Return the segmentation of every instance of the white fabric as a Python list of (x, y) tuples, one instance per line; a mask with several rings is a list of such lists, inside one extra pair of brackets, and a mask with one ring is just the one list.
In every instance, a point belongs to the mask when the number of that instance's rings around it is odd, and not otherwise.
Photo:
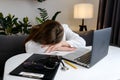
[[(70, 45), (71, 47), (82, 48), (80, 47), (85, 47), (86, 43), (84, 39), (77, 34), (72, 31), (68, 26), (67, 24), (62, 24), (64, 31), (64, 35), (62, 40), (65, 41), (67, 41)], [(44, 53), (44, 52), (47, 48), (48, 47), (42, 48), (41, 47), (42, 45), (31, 40), (29, 41), (25, 44), (26, 52), (29, 53), (41, 53), (39, 54), (43, 53)]]

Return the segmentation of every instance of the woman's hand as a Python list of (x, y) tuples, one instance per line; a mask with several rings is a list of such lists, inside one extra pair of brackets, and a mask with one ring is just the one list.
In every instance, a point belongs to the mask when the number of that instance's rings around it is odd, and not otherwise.
[(71, 47), (70, 46), (66, 41), (60, 41), (62, 42), (52, 45), (50, 45), (45, 52), (48, 53), (54, 51), (72, 51), (76, 49), (77, 48)]

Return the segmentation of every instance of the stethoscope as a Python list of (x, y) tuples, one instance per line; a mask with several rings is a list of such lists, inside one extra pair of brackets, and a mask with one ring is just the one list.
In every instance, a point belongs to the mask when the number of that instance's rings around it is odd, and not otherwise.
[(60, 61), (60, 62), (62, 65), (61, 70), (65, 71), (70, 69), (66, 66), (65, 65), (62, 59), (64, 58), (58, 56), (57, 57)]
[(61, 61), (62, 65), (61, 70), (66, 71), (70, 69), (66, 66), (65, 65), (62, 59)]

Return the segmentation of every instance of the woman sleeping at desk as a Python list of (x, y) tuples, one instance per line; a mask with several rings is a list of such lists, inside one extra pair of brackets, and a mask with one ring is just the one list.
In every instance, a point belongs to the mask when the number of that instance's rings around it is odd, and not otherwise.
[(41, 24), (36, 25), (32, 27), (30, 35), (29, 35), (25, 41), (25, 48), (27, 53), (40, 53), (38, 54), (45, 53), (49, 53), (55, 51), (73, 51), (77, 49), (78, 48), (85, 47), (86, 43), (84, 39), (77, 34), (72, 31), (68, 26), (69, 25), (63, 24), (61, 25), (59, 22), (51, 20), (48, 20), (46, 21)]

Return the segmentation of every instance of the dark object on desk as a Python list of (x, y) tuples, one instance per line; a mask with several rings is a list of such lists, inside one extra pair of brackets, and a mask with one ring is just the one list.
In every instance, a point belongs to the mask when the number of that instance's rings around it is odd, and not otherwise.
[(55, 69), (55, 68), (59, 63), (61, 60), (62, 59), (58, 57), (60, 56), (55, 56), (51, 55), (51, 56), (44, 57), (39, 59), (40, 60), (34, 60), (30, 61), (32, 60), (28, 61), (30, 60), (23, 62), (23, 67), (26, 69), (41, 70), (44, 69)]
[(10, 71), (10, 75), (22, 76), (31, 78), (35, 78), (45, 80), (53, 80), (56, 73), (58, 69), (59, 65), (61, 61), (61, 56), (49, 55), (35, 54), (34, 54), (31, 56), (20, 65), (14, 70), (11, 72)]

